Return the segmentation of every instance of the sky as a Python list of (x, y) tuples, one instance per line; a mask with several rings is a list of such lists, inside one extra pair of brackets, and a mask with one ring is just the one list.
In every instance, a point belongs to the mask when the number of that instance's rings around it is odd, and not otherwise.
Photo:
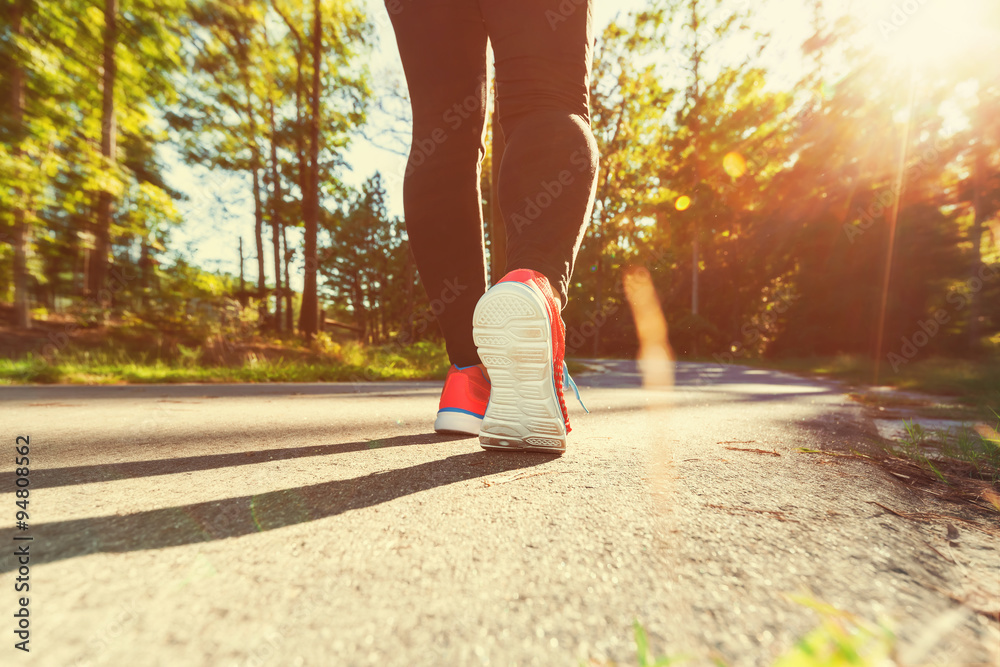
[[(169, 183), (191, 199), (178, 205), (186, 223), (172, 234), (171, 248), (193, 263), (207, 270), (239, 273), (238, 238), (243, 237), (246, 276), (250, 280), (256, 280), (253, 204), (249, 177), (184, 165), (168, 146), (161, 152)], [(927, 41), (947, 31), (969, 30), (969, 26), (954, 23), (962, 16), (948, 0), (832, 0), (828, 3), (838, 10), (849, 9), (860, 16), (864, 29), (859, 39), (894, 56), (916, 60), (928, 52)], [(770, 71), (768, 84), (788, 90), (801, 75), (804, 62), (799, 48), (809, 32), (810, 17), (803, 0), (768, 0), (752, 4), (756, 24), (767, 28), (770, 36), (763, 63)], [(386, 176), (387, 202), (391, 215), (402, 215), (401, 202), (402, 180), (394, 175), (402, 173), (405, 157), (380, 148), (363, 139), (357, 139), (346, 156), (350, 168), (343, 178), (348, 184), (359, 185), (377, 170)], [(382, 0), (364, 0), (375, 22), (378, 45), (369, 64), (372, 71), (380, 81), (404, 81), (393, 34)], [(647, 0), (594, 0), (594, 31), (598, 34), (616, 15), (644, 7)], [(265, 230), (265, 266), (271, 279), (270, 237)], [(296, 246), (302, 234), (299, 229), (288, 229), (290, 245)], [(731, 0), (735, 4), (748, 5), (752, 0)], [(966, 3), (988, 0), (961, 0)]]

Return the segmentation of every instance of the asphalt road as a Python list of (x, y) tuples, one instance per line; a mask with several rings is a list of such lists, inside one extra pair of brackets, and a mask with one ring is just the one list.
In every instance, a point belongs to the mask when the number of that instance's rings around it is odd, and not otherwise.
[[(5, 435), (0, 480), (0, 541), (30, 535), (30, 654), (13, 649), (16, 563), (11, 546), (0, 559), (0, 618), (5, 618), (0, 663), (46, 665), (527, 665), (636, 664), (633, 621), (643, 624), (656, 655), (687, 655), (695, 665), (719, 658), (732, 665), (768, 665), (820, 622), (797, 593), (895, 629), (897, 657), (906, 664), (998, 664), (1000, 629), (980, 611), (1000, 599), (1000, 538), (949, 517), (956, 508), (902, 488), (884, 472), (862, 463), (797, 450), (869, 446), (876, 438), (862, 409), (833, 384), (744, 367), (678, 364), (673, 391), (643, 389), (633, 363), (601, 362), (601, 373), (577, 378), (592, 414), (570, 406), (574, 429), (564, 457), (482, 451), (475, 438), (443, 438), (430, 432), (440, 387), (435, 383), (0, 387), (0, 421)], [(31, 436), (29, 530), (15, 529), (14, 438)], [(942, 518), (917, 522), (899, 515), (917, 512)]]

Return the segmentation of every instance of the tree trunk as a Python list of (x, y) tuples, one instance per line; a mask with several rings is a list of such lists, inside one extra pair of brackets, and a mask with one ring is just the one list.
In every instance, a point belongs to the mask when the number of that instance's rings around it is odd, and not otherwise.
[(259, 301), (258, 308), (260, 319), (259, 326), (265, 326), (268, 313), (268, 308), (266, 296), (267, 292), (265, 270), (265, 253), (263, 239), (263, 204), (261, 194), (259, 171), (257, 163), (257, 151), (254, 147), (252, 162), (252, 183), (255, 211), (255, 237), (257, 274), (257, 286), (256, 293)]
[(293, 310), (293, 293), (290, 286), (290, 280), (289, 265), (292, 254), (288, 247), (287, 236), (286, 234), (287, 226), (281, 226), (281, 233), (284, 249), (283, 257), (284, 259), (284, 275), (285, 317), (285, 330), (290, 333), (294, 331)]
[(260, 316), (260, 326), (265, 324), (268, 312), (266, 297), (266, 287), (263, 233), (263, 208), (260, 187), (257, 149), (253, 140), (254, 145), (252, 152), (252, 185), (255, 209), (255, 236), (257, 268), (258, 276), (257, 285), (258, 309)]
[[(970, 236), (972, 251), (971, 279), (977, 281), (981, 280), (980, 272), (983, 266), (982, 247), (983, 225), (987, 217), (985, 193), (988, 186), (986, 156), (986, 148), (983, 143), (986, 138), (986, 120), (981, 101), (974, 120), (977, 127), (977, 139), (974, 146), (973, 200), (974, 216)], [(968, 336), (968, 344), (971, 352), (978, 353), (982, 351), (981, 300), (982, 290), (975, 290), (970, 294)], [(985, 82), (980, 81), (981, 88), (985, 86)]]
[[(603, 308), (604, 278), (604, 245), (605, 241), (604, 226), (604, 214), (603, 210), (598, 221), (597, 230), (600, 240), (597, 244), (597, 253), (595, 279), (595, 314), (600, 313)], [(600, 326), (594, 327), (594, 335), (592, 347), (592, 357), (596, 358), (600, 356), (601, 330)]]
[[(29, 241), (29, 231), (26, 224), (25, 212), (21, 198), (22, 192), (18, 188), (14, 194), (15, 203), (13, 213), (14, 222), (12, 243), (14, 251), (13, 274), (15, 327), (26, 329), (31, 327), (28, 289), (27, 252)], [(20, 143), (23, 132), (24, 77), (18, 55), (11, 57), (11, 113), (13, 141), (12, 151), (15, 162), (21, 155)], [(24, 7), (22, 1), (16, 1), (12, 8), (12, 33), (18, 37), (23, 34), (22, 17)]]
[(240, 270), (238, 299), (242, 307), (246, 305), (245, 294), (245, 273), (244, 275), (245, 257), (243, 247), (243, 239), (241, 235), (239, 239)]
[(149, 306), (149, 297), (152, 290), (152, 286), (154, 273), (154, 263), (150, 249), (150, 245), (147, 238), (143, 237), (141, 243), (141, 247), (139, 265), (141, 285), (142, 289), (140, 293), (140, 310), (143, 312), (148, 312)]
[(360, 340), (365, 343), (369, 342), (370, 331), (367, 320), (367, 313), (364, 303), (364, 294), (360, 279), (355, 275), (351, 288), (351, 300), (354, 312), (354, 321), (359, 333)]
[(406, 262), (404, 272), (406, 280), (406, 286), (405, 293), (406, 297), (403, 320), (406, 334), (405, 341), (412, 344), (414, 337), (414, 331), (415, 287), (417, 282), (416, 269), (412, 253), (407, 246)]
[[(295, 53), (296, 67), (295, 90), (296, 119), (295, 126), (295, 136), (297, 160), (298, 164), (297, 183), (303, 203), (303, 217), (304, 213), (308, 171), (305, 152), (304, 133), (302, 129), (303, 83), (302, 71), (306, 45), (300, 33), (288, 15), (282, 11), (278, 3), (273, 3), (274, 8), (284, 21), (296, 41), (298, 47)], [(282, 226), (282, 236), (284, 244), (284, 282), (286, 294), (286, 305), (285, 314), (287, 331), (291, 332), (294, 328), (293, 303), (293, 293), (290, 287), (290, 275), (289, 266), (292, 253), (288, 246), (286, 231), (287, 226)]]
[(310, 126), (310, 155), (308, 187), (304, 195), (304, 232), (305, 236), (304, 265), (304, 281), (300, 319), (300, 330), (308, 342), (318, 332), (317, 255), (317, 234), (319, 210), (319, 148), (320, 135), (319, 128), (322, 40), (322, 23), (320, 11), (320, 0), (313, 0), (314, 18), (312, 51), (313, 67), (313, 77)]
[(283, 203), (283, 197), (277, 151), (276, 128), (273, 97), (269, 102), (269, 111), (271, 135), (272, 198), (271, 213), (272, 239), (274, 259), (275, 291), (275, 306), (274, 331), (281, 332), (283, 323), (282, 304), (281, 245), (282, 224), (280, 217), (280, 210)]
[[(102, 105), (102, 125), (101, 151), (104, 162), (104, 168), (113, 171), (115, 166), (116, 140), (116, 124), (114, 104), (114, 90), (116, 75), (116, 64), (115, 49), (117, 41), (117, 0), (105, 0), (104, 12), (105, 20), (103, 52)], [(113, 202), (111, 193), (103, 190), (99, 195), (94, 233), (95, 239), (88, 267), (89, 271), (87, 289), (92, 298), (99, 298), (107, 276), (109, 260), (111, 215)]]
[[(263, 220), (264, 214), (260, 178), (261, 162), (260, 147), (257, 141), (257, 129), (253, 103), (253, 93), (248, 70), (251, 66), (249, 48), (253, 38), (251, 26), (244, 31), (242, 27), (235, 32), (236, 42), (236, 58), (244, 88), (245, 98), (245, 112), (248, 124), (248, 141), (251, 154), (250, 168), (252, 176), (252, 188), (254, 203), (256, 259), (258, 275), (257, 288), (259, 326), (263, 328), (267, 325), (268, 308), (263, 237)], [(249, 0), (244, 0), (244, 7), (249, 8)]]

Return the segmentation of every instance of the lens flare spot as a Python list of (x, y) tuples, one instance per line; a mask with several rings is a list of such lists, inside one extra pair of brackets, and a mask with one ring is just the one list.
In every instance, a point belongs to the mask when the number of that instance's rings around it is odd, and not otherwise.
[(738, 178), (746, 172), (746, 162), (742, 155), (736, 152), (728, 152), (723, 159), (723, 168), (728, 175), (734, 178)]
[(682, 195), (676, 199), (675, 204), (675, 208), (679, 211), (683, 211), (690, 207), (691, 201), (690, 197), (686, 195)]

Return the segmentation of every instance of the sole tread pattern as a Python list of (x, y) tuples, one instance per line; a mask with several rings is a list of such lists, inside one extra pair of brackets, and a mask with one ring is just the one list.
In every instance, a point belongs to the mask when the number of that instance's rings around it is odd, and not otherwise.
[(486, 449), (528, 450), (560, 453), (565, 449), (565, 427), (553, 379), (551, 331), (542, 297), (524, 283), (499, 283), (479, 301), (474, 316), (474, 338), (479, 348), (479, 356), (489, 373), (491, 381), (491, 396), (480, 434), (481, 445)]

